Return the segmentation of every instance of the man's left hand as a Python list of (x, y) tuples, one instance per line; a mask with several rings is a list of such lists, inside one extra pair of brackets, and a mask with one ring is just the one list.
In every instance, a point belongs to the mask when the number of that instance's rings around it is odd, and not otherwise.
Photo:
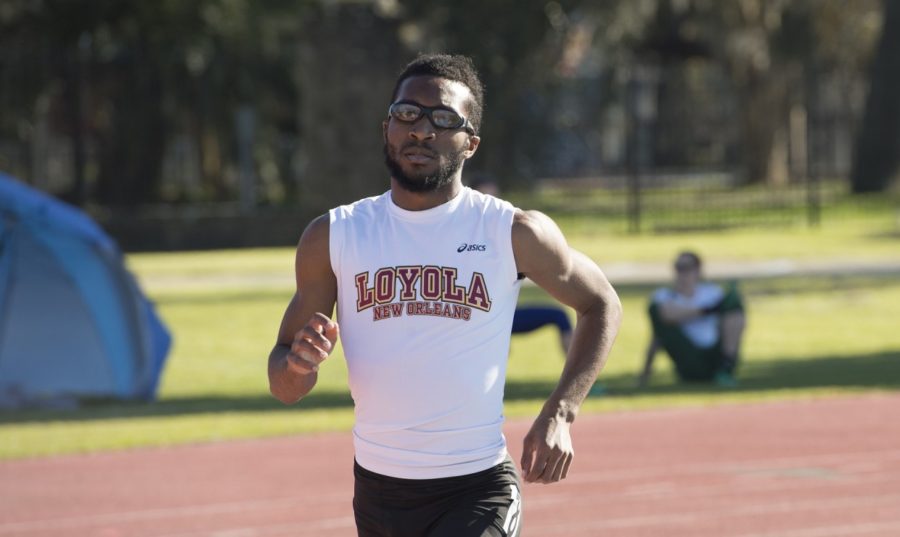
[(528, 482), (551, 483), (560, 481), (566, 477), (574, 455), (568, 422), (559, 416), (548, 417), (541, 415), (537, 419), (524, 439), (524, 446), (521, 464), (524, 481)]

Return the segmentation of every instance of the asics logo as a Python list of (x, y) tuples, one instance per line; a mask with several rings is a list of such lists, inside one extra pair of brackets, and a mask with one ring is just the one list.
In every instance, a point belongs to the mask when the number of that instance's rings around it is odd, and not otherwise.
[(482, 252), (486, 251), (486, 244), (474, 244), (462, 243), (457, 249), (457, 253), (468, 252), (474, 252), (472, 251)]

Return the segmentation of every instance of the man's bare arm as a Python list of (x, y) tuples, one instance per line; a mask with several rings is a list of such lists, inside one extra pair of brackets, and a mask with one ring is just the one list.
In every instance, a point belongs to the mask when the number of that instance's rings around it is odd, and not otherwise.
[(531, 211), (517, 213), (513, 226), (513, 244), (518, 270), (562, 303), (576, 310), (577, 321), (564, 368), (556, 388), (545, 403), (533, 427), (526, 437), (522, 464), (525, 481), (555, 482), (566, 476), (573, 454), (568, 429), (606, 360), (621, 321), (622, 311), (619, 299), (606, 277), (595, 263), (584, 255), (570, 248), (558, 227), (550, 218), (538, 212)]
[(271, 393), (284, 404), (294, 403), (306, 395), (316, 383), (319, 364), (332, 352), (338, 336), (338, 325), (330, 319), (336, 300), (337, 286), (335, 277), (331, 269), (329, 251), (329, 220), (326, 214), (312, 221), (304, 232), (298, 244), (295, 262), (296, 291), (287, 308), (281, 323), (276, 344), (269, 355), (268, 372)]

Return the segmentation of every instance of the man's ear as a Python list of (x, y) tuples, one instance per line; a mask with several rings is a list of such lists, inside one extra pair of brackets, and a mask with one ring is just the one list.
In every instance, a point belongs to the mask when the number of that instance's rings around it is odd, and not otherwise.
[(385, 119), (382, 123), (383, 131), (383, 140), (386, 144), (387, 140), (387, 133), (389, 120)]
[(480, 144), (480, 137), (476, 135), (470, 135), (469, 137), (467, 149), (463, 153), (466, 159), (471, 158), (476, 152)]

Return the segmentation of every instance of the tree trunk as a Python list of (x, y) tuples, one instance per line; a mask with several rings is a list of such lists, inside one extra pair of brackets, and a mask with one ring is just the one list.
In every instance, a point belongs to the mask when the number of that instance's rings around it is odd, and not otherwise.
[(885, 191), (896, 175), (900, 166), (900, 97), (900, 39), (900, 0), (884, 0), (884, 23), (881, 37), (871, 69), (870, 86), (864, 115), (857, 137), (851, 177), (852, 190), (856, 193)]
[(777, 183), (786, 165), (787, 150), (776, 150), (776, 144), (784, 142), (785, 118), (787, 114), (786, 85), (780, 73), (773, 69), (764, 73), (751, 75), (750, 80), (740, 91), (739, 100), (742, 148), (742, 164), (744, 179), (747, 183)]
[(299, 107), (300, 147), (306, 166), (299, 180), (300, 205), (305, 211), (322, 212), (333, 206), (385, 191), (389, 188), (389, 175), (384, 165), (383, 150), (382, 122), (386, 117), (394, 82), (407, 58), (402, 51), (393, 22), (377, 17), (370, 5), (342, 3), (323, 7), (305, 23), (296, 77), (301, 102)]
[(162, 102), (162, 83), (158, 65), (150, 52), (147, 41), (142, 39), (135, 45), (134, 56), (115, 76), (116, 91), (110, 97), (113, 107), (111, 128), (105, 132), (100, 141), (101, 151), (97, 193), (99, 201), (110, 205), (132, 207), (142, 203), (157, 201), (159, 197), (160, 174), (166, 134), (166, 127), (160, 107)]
[(73, 160), (73, 172), (74, 182), (71, 190), (64, 198), (75, 205), (82, 206), (87, 202), (86, 157), (86, 126), (83, 91), (86, 85), (81, 43), (76, 47), (72, 47), (68, 52), (66, 59), (64, 93), (67, 121), (69, 125)]

